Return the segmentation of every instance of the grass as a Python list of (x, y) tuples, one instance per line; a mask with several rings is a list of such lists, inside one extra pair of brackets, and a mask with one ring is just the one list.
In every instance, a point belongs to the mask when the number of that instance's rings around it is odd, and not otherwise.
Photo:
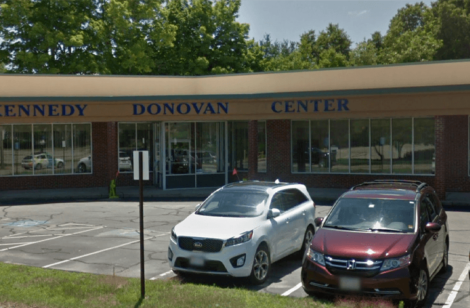
[(256, 292), (239, 288), (222, 288), (215, 286), (185, 283), (177, 279), (165, 280), (146, 281), (146, 299), (140, 299), (140, 279), (82, 273), (77, 273), (18, 265), (0, 263), (0, 308), (46, 308), (65, 307), (69, 308), (82, 307), (86, 308), (119, 307), (170, 307), (174, 308), (197, 307), (254, 307), (258, 308), (295, 307), (312, 307), (319, 308), (342, 307), (349, 308), (362, 307), (387, 308), (394, 307), (389, 303), (383, 300), (363, 299), (341, 299), (333, 302), (326, 300), (317, 300), (311, 297), (303, 298), (295, 298)]

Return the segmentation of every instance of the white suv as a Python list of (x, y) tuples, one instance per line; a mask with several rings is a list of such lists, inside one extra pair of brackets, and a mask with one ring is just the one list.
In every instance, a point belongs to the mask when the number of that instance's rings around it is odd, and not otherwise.
[(309, 246), (314, 233), (315, 206), (304, 185), (298, 184), (249, 181), (229, 184), (213, 192), (204, 202), (196, 207), (196, 211), (174, 227), (171, 233), (168, 255), (170, 266), (177, 274), (186, 272), (207, 274), (226, 275), (237, 277), (250, 277), (253, 284), (260, 284), (266, 281), (272, 263), (295, 252), (303, 253)]

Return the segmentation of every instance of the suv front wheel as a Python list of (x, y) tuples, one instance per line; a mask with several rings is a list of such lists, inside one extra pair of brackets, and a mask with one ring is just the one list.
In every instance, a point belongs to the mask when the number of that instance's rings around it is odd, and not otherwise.
[(269, 250), (266, 244), (262, 243), (258, 248), (255, 255), (251, 274), (250, 279), (253, 284), (258, 285), (264, 283), (267, 279), (271, 265), (270, 262)]

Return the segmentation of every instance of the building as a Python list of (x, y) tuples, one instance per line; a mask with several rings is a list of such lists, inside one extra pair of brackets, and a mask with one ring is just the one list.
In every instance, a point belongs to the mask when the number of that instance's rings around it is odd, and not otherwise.
[[(470, 192), (469, 163), (470, 61), (447, 61), (401, 65), (272, 73), (227, 75), (196, 77), (15, 75), (0, 75), (0, 190), (107, 186), (119, 170), (119, 185), (136, 185), (132, 175), (132, 150), (148, 150), (152, 179), (145, 183), (163, 189), (194, 187), (215, 187), (240, 179), (276, 180), (301, 182), (310, 187), (327, 187), (346, 188), (366, 180), (393, 178), (422, 180), (434, 186), (442, 199), (449, 192)], [(232, 175), (235, 167), (238, 175)]]

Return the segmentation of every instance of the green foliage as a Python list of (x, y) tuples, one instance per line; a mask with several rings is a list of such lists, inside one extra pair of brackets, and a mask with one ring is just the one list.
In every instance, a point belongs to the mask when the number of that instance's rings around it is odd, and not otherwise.
[(443, 41), (443, 45), (439, 48), (435, 57), (436, 60), (461, 59), (466, 59), (470, 58), (470, 0), (440, 0), (432, 4), (432, 9), (434, 17), (437, 20), (439, 27), (437, 34), (437, 38)]
[(370, 41), (364, 41), (358, 44), (350, 53), (350, 62), (351, 66), (375, 65), (379, 64), (378, 63), (379, 53), (380, 50), (376, 47), (378, 45), (374, 42), (369, 40)]
[(436, 53), (437, 49), (442, 46), (442, 41), (436, 38), (436, 35), (439, 27), (437, 21), (433, 17), (431, 10), (423, 2), (412, 5), (408, 4), (400, 10), (392, 19), (387, 33), (383, 40), (383, 47), (379, 61), (384, 64), (414, 62), (431, 61)]

